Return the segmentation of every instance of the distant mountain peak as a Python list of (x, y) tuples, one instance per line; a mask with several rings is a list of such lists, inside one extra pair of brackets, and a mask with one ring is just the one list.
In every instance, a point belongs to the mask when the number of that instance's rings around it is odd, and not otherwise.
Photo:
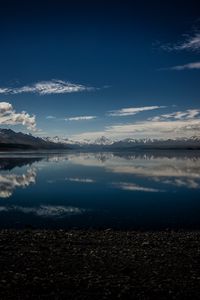
[(111, 140), (104, 136), (102, 136), (98, 138), (94, 141), (95, 146), (96, 145), (111, 145), (113, 142)]

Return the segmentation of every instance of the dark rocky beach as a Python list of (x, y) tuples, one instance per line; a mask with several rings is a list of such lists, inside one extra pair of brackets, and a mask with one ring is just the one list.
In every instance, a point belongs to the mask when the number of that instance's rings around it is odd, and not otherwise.
[(200, 299), (200, 231), (186, 232), (165, 231), (159, 232), (115, 231), (109, 230), (20, 230), (0, 230), (0, 299), (103, 299)]

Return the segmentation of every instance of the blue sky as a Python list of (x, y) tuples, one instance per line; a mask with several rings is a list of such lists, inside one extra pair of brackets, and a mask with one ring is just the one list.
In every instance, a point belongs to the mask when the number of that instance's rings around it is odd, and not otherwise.
[(200, 124), (199, 86), (200, 76), (200, 17), (198, 1), (166, 1), (160, 4), (156, 1), (72, 1), (23, 1), (6, 0), (1, 3), (0, 20), (1, 46), (0, 51), (0, 126), (41, 136), (64, 136), (76, 139), (95, 138), (102, 135), (115, 139), (130, 137), (179, 137), (199, 134)]

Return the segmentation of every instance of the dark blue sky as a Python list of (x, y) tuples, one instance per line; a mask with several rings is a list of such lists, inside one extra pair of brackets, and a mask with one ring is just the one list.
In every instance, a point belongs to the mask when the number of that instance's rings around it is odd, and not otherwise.
[[(70, 136), (83, 133), (82, 137), (94, 137), (104, 134), (111, 137), (142, 136), (155, 136), (157, 132), (158, 120), (164, 128), (169, 124), (168, 132), (173, 132), (177, 122), (178, 129), (176, 136), (180, 135), (189, 127), (188, 135), (196, 134), (199, 129), (199, 117), (198, 113), (200, 97), (199, 93), (200, 75), (200, 16), (200, 6), (199, 1), (61, 1), (15, 1), (7, 0), (1, 1), (0, 20), (0, 34), (1, 38), (0, 57), (0, 102), (13, 104), (12, 112), (9, 111), (11, 121), (0, 113), (0, 127), (11, 126), (17, 130), (27, 130), (29, 119), (34, 113), (39, 131), (34, 134)], [(24, 116), (22, 111), (26, 111), (29, 115), (25, 117), (26, 121), (21, 120)], [(68, 88), (69, 82), (74, 85), (70, 93)], [(17, 113), (22, 114), (21, 118), (15, 119)], [(122, 109), (130, 108), (128, 112)]]

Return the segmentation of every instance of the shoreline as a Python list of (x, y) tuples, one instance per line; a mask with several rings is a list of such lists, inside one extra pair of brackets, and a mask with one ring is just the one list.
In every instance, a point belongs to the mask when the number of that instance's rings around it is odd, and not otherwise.
[(200, 295), (200, 231), (121, 231), (109, 229), (105, 230), (39, 230), (35, 229), (19, 230), (0, 230), (0, 299), (95, 299), (198, 299)]

